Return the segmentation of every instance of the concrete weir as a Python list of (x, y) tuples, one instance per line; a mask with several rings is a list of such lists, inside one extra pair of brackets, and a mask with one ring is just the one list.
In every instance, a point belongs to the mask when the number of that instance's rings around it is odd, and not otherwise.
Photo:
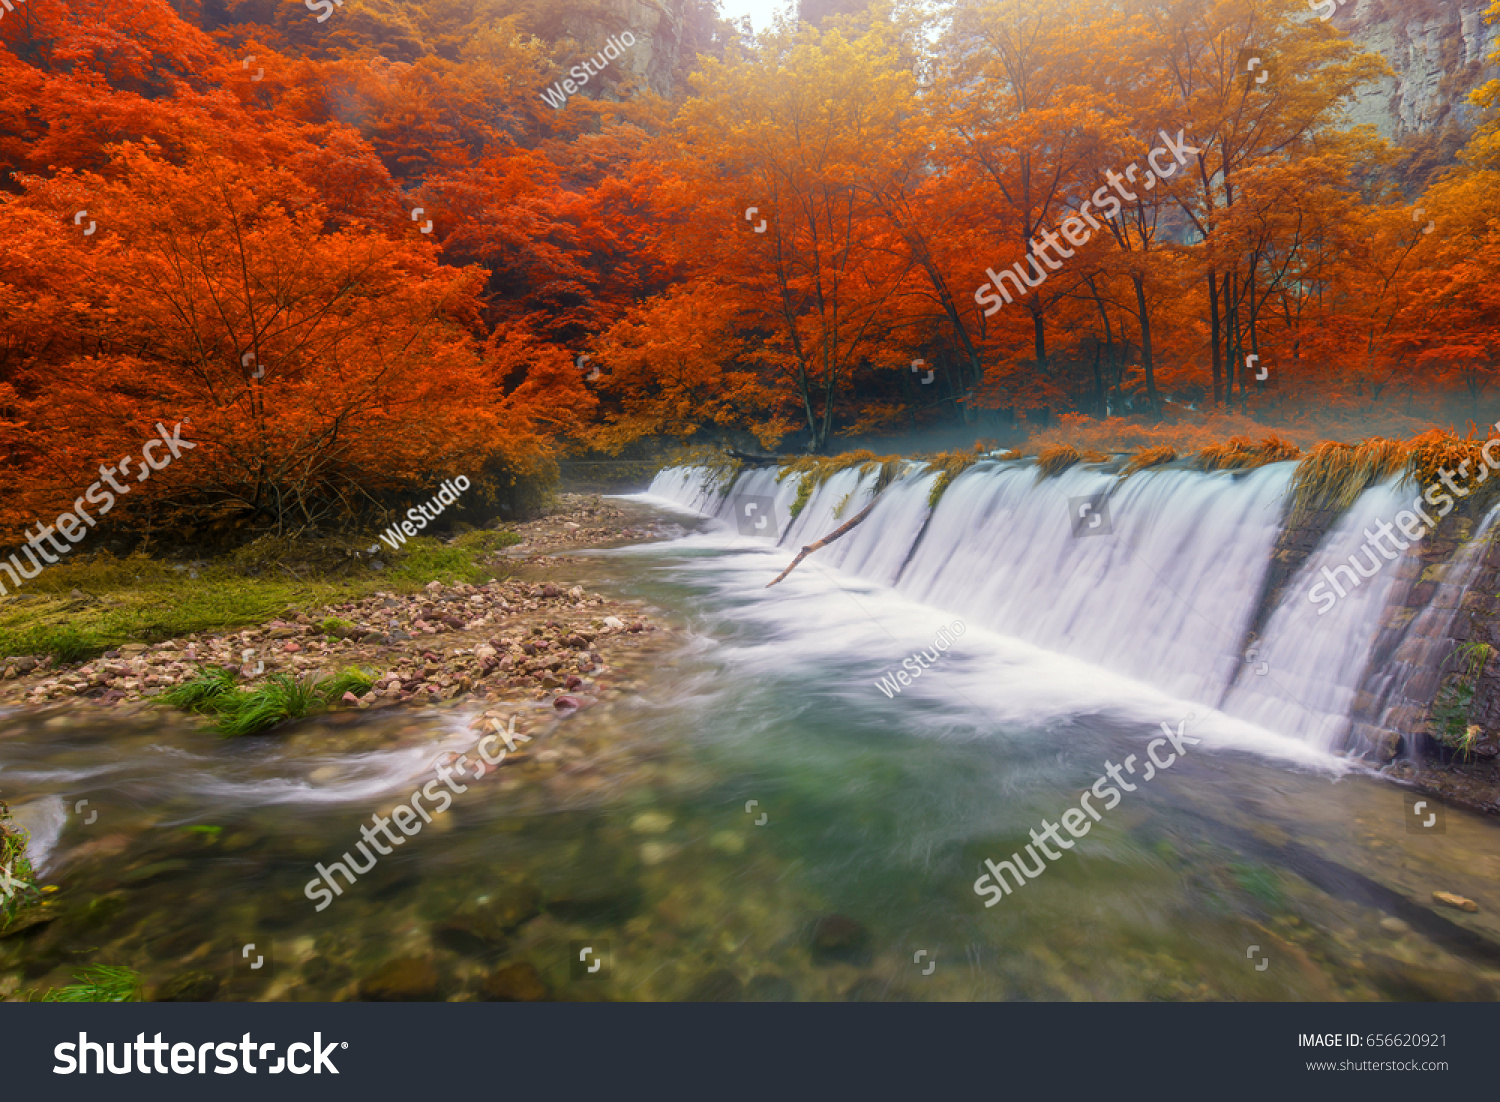
[(1286, 503), (1295, 464), (1278, 462), (1251, 471), (1204, 472), (1177, 467), (1155, 468), (1121, 479), (1112, 469), (1080, 465), (1042, 480), (1029, 460), (983, 460), (959, 475), (933, 507), (928, 500), (937, 473), (915, 461), (877, 494), (877, 472), (851, 467), (822, 482), (792, 517), (799, 477), (768, 466), (746, 470), (723, 482), (705, 468), (675, 468), (659, 473), (650, 492), (741, 527), (742, 506), (762, 522), (744, 534), (795, 548), (825, 535), (874, 501), (869, 519), (818, 554), (820, 561), (995, 631), (1083, 660), (1323, 749), (1383, 761), (1414, 752), (1428, 733), (1434, 700), (1457, 671), (1455, 650), (1471, 638), (1489, 642), (1489, 624), (1500, 612), (1500, 556), (1491, 539), (1495, 513), (1464, 501), (1421, 540), (1370, 541), (1412, 503), (1413, 487), (1395, 479), (1370, 487), (1344, 512), (1321, 511), (1289, 522)]

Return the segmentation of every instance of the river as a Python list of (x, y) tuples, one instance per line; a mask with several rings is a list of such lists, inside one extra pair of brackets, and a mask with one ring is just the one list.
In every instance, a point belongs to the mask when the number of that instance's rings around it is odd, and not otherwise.
[[(1155, 536), (1195, 565), (1172, 576), (1178, 599), (1135, 593), (1155, 557), (1069, 534), (1025, 540), (1025, 509), (1001, 517), (977, 477), (958, 479), (930, 520), (921, 484), (769, 591), (796, 546), (838, 524), (860, 483), (830, 484), (791, 522), (784, 487), (760, 484), (783, 544), (711, 515), (690, 475), (668, 472), (629, 508), (677, 520), (675, 539), (587, 555), (578, 582), (647, 603), (683, 629), (684, 646), (667, 661), (636, 672), (633, 697), (544, 723), (527, 759), (453, 796), (452, 805), (319, 911), (304, 886), (360, 839), (359, 826), (432, 778), (432, 761), (474, 744), (466, 708), (306, 720), (288, 734), (229, 742), (167, 715), (108, 720), (95, 711), (0, 716), (0, 787), (30, 829), (57, 917), (0, 940), (0, 991), (60, 986), (83, 963), (123, 964), (143, 972), (148, 985), (246, 999), (481, 998), (513, 990), (517, 964), (535, 979), (531, 997), (630, 1000), (1331, 1000), (1493, 998), (1500, 982), (1500, 835), (1492, 820), (1428, 802), (1331, 749), (1337, 692), (1298, 705), (1295, 722), (1225, 692), (1253, 676), (1234, 655), (1243, 579), (1275, 534), (1265, 506), (1279, 491), (1273, 471), (1253, 474), (1220, 500), (1195, 482), (1197, 524), (1213, 547)], [(987, 907), (975, 880), (1031, 843), (1033, 829), (1055, 840), (1043, 870)], [(1096, 799), (1085, 834), (1044, 833), (1126, 758), (1135, 764), (1107, 809)], [(1117, 502), (1110, 525), (1128, 535), (1136, 516), (1167, 507), (1166, 486), (1136, 476), (1141, 509)], [(1434, 890), (1476, 901), (1477, 914), (1433, 905)], [(1070, 554), (1089, 584), (1057, 583), (1057, 563)], [(1059, 486), (1061, 498), (1088, 497), (1082, 482)]]

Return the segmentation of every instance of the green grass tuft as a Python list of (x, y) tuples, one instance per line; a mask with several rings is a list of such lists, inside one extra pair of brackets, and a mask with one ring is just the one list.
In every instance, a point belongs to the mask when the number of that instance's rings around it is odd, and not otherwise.
[(215, 701), (237, 690), (237, 676), (233, 670), (225, 668), (209, 668), (200, 666), (198, 676), (192, 680), (175, 686), (161, 694), (157, 699), (171, 706), (202, 714), (215, 710)]
[(319, 629), (328, 636), (335, 639), (342, 639), (357, 626), (353, 622), (336, 617), (327, 617), (319, 625)]
[(288, 720), (299, 718), (336, 707), (347, 692), (361, 697), (372, 688), (375, 680), (372, 673), (352, 667), (330, 677), (311, 674), (298, 678), (286, 673), (274, 674), (252, 689), (240, 688), (232, 670), (202, 670), (197, 678), (165, 692), (158, 699), (169, 705), (213, 717), (217, 731), (229, 738), (262, 733)]
[(358, 696), (363, 696), (374, 686), (375, 678), (373, 674), (355, 667), (350, 667), (318, 683), (319, 690), (327, 704), (332, 705), (340, 701), (346, 692), (351, 692)]
[(48, 990), (42, 997), (41, 1002), (68, 1003), (93, 1002), (132, 1002), (143, 1001), (143, 991), (140, 974), (131, 969), (119, 966), (95, 965), (83, 969), (74, 976), (76, 982), (72, 985)]
[(1239, 887), (1268, 908), (1278, 910), (1285, 906), (1285, 899), (1278, 876), (1275, 871), (1267, 867), (1247, 864), (1233, 864), (1229, 870)]
[(1447, 659), (1459, 659), (1458, 668), (1439, 689), (1431, 709), (1429, 730), (1433, 738), (1444, 747), (1457, 752), (1466, 760), (1471, 759), (1482, 728), (1472, 723), (1472, 709), (1479, 678), (1493, 653), (1491, 645), (1477, 641), (1471, 641), (1458, 647)]
[(216, 708), (218, 730), (225, 736), (236, 737), (262, 733), (289, 719), (299, 718), (321, 709), (324, 703), (311, 678), (298, 678), (283, 673), (270, 676), (264, 684), (253, 690), (240, 692), (220, 698)]
[(868, 450), (858, 450), (831, 456), (801, 456), (783, 465), (776, 478), (778, 484), (795, 475), (799, 478), (797, 494), (789, 510), (792, 520), (800, 515), (816, 489), (835, 475), (846, 469), (857, 467), (863, 476), (878, 467), (882, 471), (876, 487), (877, 493), (885, 487), (899, 468), (900, 456), (879, 456)]
[(477, 529), (462, 534), (454, 540), (454, 545), (463, 549), (479, 552), (492, 552), (522, 543), (521, 535), (508, 530), (486, 529)]

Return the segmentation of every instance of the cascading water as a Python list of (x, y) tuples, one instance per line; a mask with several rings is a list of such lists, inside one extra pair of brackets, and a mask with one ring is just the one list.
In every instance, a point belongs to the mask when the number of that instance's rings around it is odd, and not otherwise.
[[(1382, 567), (1321, 617), (1308, 592), (1327, 568), (1345, 562), (1366, 540), (1363, 530), (1395, 515), (1412, 497), (1393, 482), (1367, 490), (1279, 595), (1271, 615), (1258, 617), (1294, 465), (1280, 462), (1249, 472), (1142, 471), (1127, 477), (1079, 466), (1039, 482), (1032, 462), (983, 462), (960, 475), (932, 509), (927, 502), (937, 474), (913, 463), (879, 496), (868, 519), (817, 555), (820, 562), (986, 628), (1076, 658), (1328, 751), (1345, 747), (1356, 699), (1371, 676), (1370, 658), (1390, 605), (1405, 597), (1419, 568), (1416, 546)], [(649, 493), (730, 521), (749, 498), (775, 499), (778, 542), (788, 550), (828, 534), (869, 504), (878, 476), (852, 467), (815, 488), (797, 518), (787, 520), (798, 480), (766, 467), (744, 473), (722, 494), (707, 485), (703, 471), (679, 467), (659, 474)], [(1246, 640), (1258, 619), (1266, 625), (1248, 649)]]
[[(1344, 746), (1352, 723), (1352, 712), (1387, 608), (1404, 599), (1421, 567), (1417, 543), (1402, 551), (1388, 546), (1389, 559), (1371, 547), (1367, 532), (1380, 520), (1389, 520), (1408, 505), (1413, 495), (1395, 479), (1366, 491), (1317, 549), (1289, 586), (1269, 622), (1255, 657), (1226, 695), (1224, 709), (1272, 729), (1291, 731), (1321, 747), (1335, 749)], [(1331, 606), (1308, 596), (1319, 583), (1327, 587), (1332, 577), (1346, 593)], [(1339, 590), (1325, 588), (1324, 592), (1334, 597)]]

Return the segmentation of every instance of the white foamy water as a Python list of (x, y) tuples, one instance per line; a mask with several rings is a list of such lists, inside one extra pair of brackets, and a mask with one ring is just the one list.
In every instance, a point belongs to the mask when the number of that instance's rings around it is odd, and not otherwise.
[[(1063, 731), (1083, 717), (1101, 716), (1120, 726), (1139, 725), (1143, 740), (1161, 735), (1159, 724), (1167, 720), (1174, 728), (1191, 714), (1190, 731), (1211, 746), (1247, 750), (1318, 768), (1341, 770), (1344, 765), (1303, 742), (1285, 738), (1137, 680), (981, 626), (975, 617), (933, 609), (895, 589), (858, 578), (810, 558), (770, 591), (764, 587), (788, 562), (788, 549), (723, 545), (726, 554), (674, 562), (671, 572), (713, 590), (717, 604), (734, 606), (736, 619), (754, 629), (745, 637), (720, 641), (714, 655), (741, 680), (794, 683), (812, 670), (824, 680), (819, 691), (846, 703), (851, 714), (894, 699), (948, 706), (898, 712), (901, 728), (942, 738), (982, 717), (997, 728)], [(904, 660), (920, 652), (931, 655), (943, 628), (953, 643), (894, 694), (888, 690)], [(674, 545), (687, 548), (711, 546), (711, 536), (689, 538)]]
[[(1306, 756), (1281, 744), (1290, 741), (1319, 758), (1342, 746), (1352, 705), (1388, 604), (1407, 592), (1410, 574), (1393, 562), (1320, 619), (1306, 591), (1329, 562), (1345, 561), (1364, 540), (1363, 529), (1392, 516), (1411, 495), (1392, 484), (1369, 490), (1281, 594), (1249, 661), (1242, 652), (1261, 597), (1294, 464), (1274, 464), (1249, 472), (1145, 471), (1124, 479), (1081, 466), (1040, 482), (1030, 462), (983, 462), (957, 477), (933, 510), (927, 504), (934, 476), (913, 463), (881, 494), (865, 522), (810, 558), (776, 589), (764, 594), (748, 581), (738, 598), (749, 620), (771, 616), (790, 601), (805, 637), (826, 648), (829, 624), (838, 624), (839, 645), (852, 648), (922, 646), (920, 636), (957, 617), (980, 632), (986, 659), (949, 661), (945, 677), (926, 677), (924, 688), (941, 682), (1014, 718), (1113, 708), (1157, 716), (1166, 700), (1194, 703), (1205, 717), (1216, 704), (1221, 737), (1283, 756)], [(724, 493), (707, 489), (701, 471), (681, 468), (662, 472), (642, 500), (668, 501), (735, 526), (689, 536), (685, 543), (746, 549), (726, 565), (769, 581), (801, 545), (828, 534), (868, 504), (877, 476), (847, 469), (816, 489), (795, 521), (779, 512), (780, 546), (742, 536), (739, 515), (746, 497), (773, 498), (779, 510), (795, 500), (795, 476), (778, 484), (771, 468), (747, 472)], [(809, 590), (843, 594), (832, 606)]]
[(61, 798), (52, 795), (14, 806), (11, 810), (14, 821), (26, 831), (28, 836), (26, 854), (34, 870), (39, 873), (45, 869), (50, 855), (61, 836), (67, 817), (67, 806)]
[[(1324, 578), (1324, 569), (1347, 565), (1367, 542), (1364, 532), (1377, 519), (1389, 519), (1410, 502), (1412, 495), (1392, 481), (1366, 491), (1293, 578), (1268, 622), (1253, 665), (1229, 691), (1223, 707), (1273, 729), (1292, 731), (1316, 745), (1331, 749), (1341, 747), (1350, 727), (1350, 715), (1385, 608), (1410, 588), (1411, 571), (1402, 569), (1399, 562), (1378, 559), (1381, 568), (1357, 586), (1347, 586), (1347, 595), (1330, 609), (1309, 598), (1310, 590)], [(1420, 545), (1415, 545), (1404, 554), (1415, 557)]]
[[(413, 745), (351, 753), (300, 755), (269, 739), (260, 745), (226, 745), (218, 752), (198, 752), (180, 747), (152, 745), (128, 753), (111, 746), (90, 763), (60, 768), (27, 760), (46, 751), (38, 746), (17, 754), (0, 773), (18, 819), (32, 833), (31, 853), (46, 852), (56, 840), (71, 810), (53, 793), (66, 792), (74, 800), (96, 794), (107, 802), (123, 799), (144, 804), (181, 799), (185, 808), (244, 808), (279, 805), (330, 806), (374, 801), (399, 792), (431, 774), (434, 762), (471, 749), (485, 733), (467, 728), (467, 714), (433, 716), (433, 737)], [(189, 810), (176, 822), (195, 821), (199, 811)], [(89, 809), (71, 812), (81, 820)], [(156, 758), (171, 758), (166, 767)]]

